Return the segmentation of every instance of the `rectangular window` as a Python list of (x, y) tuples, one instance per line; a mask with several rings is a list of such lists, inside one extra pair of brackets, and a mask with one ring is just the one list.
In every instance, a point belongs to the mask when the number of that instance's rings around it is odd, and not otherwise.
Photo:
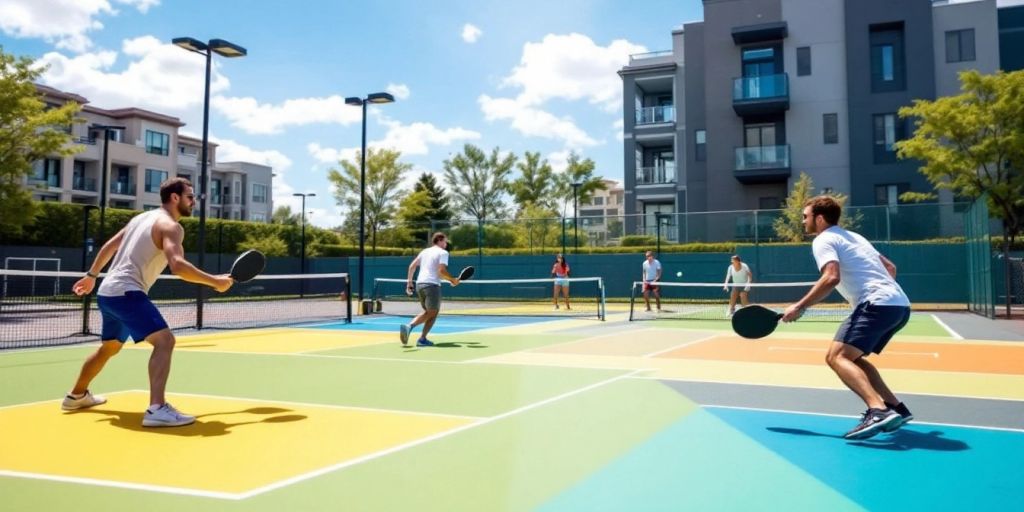
[(892, 163), (896, 161), (896, 152), (895, 143), (905, 138), (903, 121), (897, 117), (895, 113), (888, 113), (884, 114), (878, 114), (873, 116), (873, 125), (874, 163)]
[(61, 184), (60, 180), (61, 176), (61, 160), (57, 159), (43, 159), (36, 164), (34, 169), (33, 180), (45, 182), (48, 187), (60, 188)]
[(799, 47), (796, 49), (797, 53), (797, 72), (798, 76), (806, 76), (811, 75), (811, 51), (810, 47)]
[(594, 197), (592, 201), (592, 204), (596, 206), (599, 205), (604, 205), (604, 198), (602, 197)]
[(255, 182), (252, 186), (252, 203), (267, 203), (267, 197), (268, 187), (263, 184), (255, 184)]
[(974, 29), (965, 29), (945, 32), (946, 62), (949, 63), (971, 61), (975, 61), (975, 44)]
[(265, 222), (266, 220), (266, 214), (264, 213), (252, 213), (251, 215), (251, 219), (252, 221), (261, 222)]
[(167, 180), (168, 175), (167, 171), (163, 171), (151, 169), (146, 169), (145, 182), (145, 191), (151, 193), (159, 193), (160, 187), (163, 182)]
[(897, 184), (883, 184), (875, 186), (875, 205), (882, 205), (893, 206), (904, 203), (898, 198), (902, 193), (909, 191), (909, 184), (905, 183), (899, 183)]
[(823, 114), (823, 132), (824, 144), (838, 144), (838, 115), (835, 113)]
[(871, 26), (869, 35), (871, 70), (871, 92), (876, 93), (898, 91), (902, 91), (906, 89), (904, 46), (904, 29), (902, 23)]
[(893, 59), (893, 45), (880, 45), (881, 73), (881, 77), (882, 81), (890, 82), (894, 80)]
[(695, 161), (704, 161), (706, 158), (706, 130), (695, 130)]
[(163, 133), (150, 130), (146, 130), (145, 140), (146, 150), (147, 153), (166, 156), (169, 154), (170, 138), (168, 134)]

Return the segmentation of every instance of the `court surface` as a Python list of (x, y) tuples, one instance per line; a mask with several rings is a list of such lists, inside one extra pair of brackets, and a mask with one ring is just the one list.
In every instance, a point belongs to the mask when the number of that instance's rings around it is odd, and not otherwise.
[(110, 402), (88, 410), (63, 414), (60, 402), (93, 345), (0, 353), (0, 510), (187, 510), (191, 512), (246, 510), (552, 510), (1024, 510), (1024, 342), (960, 339), (933, 315), (920, 313), (874, 362), (917, 417), (899, 431), (858, 442), (841, 439), (864, 407), (822, 362), (836, 323), (810, 322), (784, 325), (768, 338), (755, 342), (736, 338), (722, 321), (658, 320), (628, 323), (623, 312), (609, 308), (608, 320), (494, 316), (441, 316), (430, 348), (401, 347), (397, 333), (400, 317), (358, 316), (355, 323), (239, 331), (216, 331), (179, 337), (169, 385), (169, 401), (199, 419), (193, 426), (170, 429), (142, 429), (141, 415), (148, 402), (147, 345), (130, 346), (113, 359), (91, 388)]

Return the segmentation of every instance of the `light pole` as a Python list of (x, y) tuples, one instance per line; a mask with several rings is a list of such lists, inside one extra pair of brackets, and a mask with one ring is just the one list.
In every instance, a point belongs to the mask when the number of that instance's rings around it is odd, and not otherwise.
[[(204, 271), (205, 255), (205, 228), (207, 212), (208, 178), (208, 143), (209, 103), (212, 53), (216, 53), (222, 57), (233, 58), (247, 56), (247, 49), (221, 39), (212, 39), (205, 43), (190, 37), (179, 37), (171, 40), (173, 44), (191, 52), (197, 53), (205, 57), (205, 70), (204, 93), (200, 186), (200, 211), (198, 233), (198, 268)], [(199, 285), (197, 301), (197, 328), (203, 328), (203, 295), (205, 288)]]
[(300, 273), (305, 274), (306, 272), (306, 241), (305, 234), (306, 222), (305, 217), (306, 213), (305, 208), (306, 197), (315, 197), (316, 193), (293, 193), (293, 196), (300, 197), (302, 198), (301, 216), (301, 244)]
[(391, 94), (383, 92), (369, 94), (366, 98), (354, 97), (347, 97), (344, 102), (349, 105), (362, 107), (362, 129), (360, 167), (360, 204), (359, 241), (359, 262), (358, 299), (362, 305), (364, 283), (365, 238), (365, 219), (366, 157), (366, 123), (367, 103), (380, 104), (391, 103), (395, 101)]
[(578, 194), (579, 190), (583, 183), (579, 182), (575, 182), (570, 185), (573, 187), (574, 209), (574, 253), (578, 255)]
[(658, 257), (660, 258), (660, 252), (661, 232), (662, 220), (665, 214), (659, 211), (655, 213), (657, 234), (656, 236), (657, 240), (657, 244), (656, 251)]
[(105, 227), (105, 210), (107, 205), (108, 199), (109, 159), (108, 155), (111, 130), (124, 130), (125, 126), (105, 125), (93, 125), (93, 128), (103, 130), (104, 134), (104, 142), (102, 160), (103, 160), (101, 174), (101, 192), (99, 210), (100, 208), (99, 231), (98, 238), (101, 242), (104, 235)]

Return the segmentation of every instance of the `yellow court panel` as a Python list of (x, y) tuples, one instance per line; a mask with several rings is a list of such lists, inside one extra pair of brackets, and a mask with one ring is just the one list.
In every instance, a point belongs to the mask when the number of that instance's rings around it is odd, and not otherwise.
[[(178, 337), (175, 350), (199, 351), (291, 354), (394, 342), (395, 335), (391, 332), (344, 330), (284, 328), (241, 331), (221, 331), (214, 333)], [(128, 343), (125, 348), (150, 349), (149, 345), (145, 343), (134, 344)]]
[(0, 471), (35, 474), (51, 478), (75, 478), (129, 485), (145, 485), (189, 491), (239, 494), (375, 453), (468, 424), (475, 419), (324, 406), (189, 395), (169, 397), (176, 407), (198, 417), (196, 424), (183, 427), (152, 429), (140, 427), (149, 394), (142, 391), (127, 391), (109, 395), (107, 404), (71, 413), (62, 413), (58, 402), (46, 402), (0, 409)]

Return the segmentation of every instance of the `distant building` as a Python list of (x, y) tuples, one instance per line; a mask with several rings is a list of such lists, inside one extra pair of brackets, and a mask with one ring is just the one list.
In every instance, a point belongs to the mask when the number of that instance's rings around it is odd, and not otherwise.
[[(604, 245), (618, 240), (623, 234), (623, 208), (624, 190), (618, 181), (603, 178), (607, 190), (597, 190), (589, 201), (580, 205), (580, 226), (586, 234), (585, 240), (588, 245)], [(580, 243), (584, 242), (582, 235)]]

